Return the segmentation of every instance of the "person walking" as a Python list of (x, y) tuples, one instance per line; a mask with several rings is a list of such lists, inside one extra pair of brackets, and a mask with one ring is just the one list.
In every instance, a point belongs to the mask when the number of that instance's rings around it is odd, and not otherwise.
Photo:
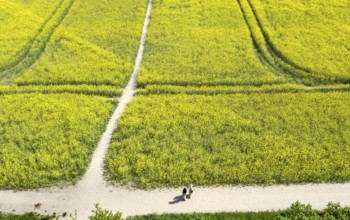
[(186, 202), (186, 198), (187, 190), (186, 188), (183, 188), (182, 194), (184, 202), (185, 200)]
[(191, 194), (194, 192), (193, 188), (193, 184), (190, 184), (189, 189), (189, 190), (188, 194), (189, 192), (188, 196), (189, 200), (191, 198)]

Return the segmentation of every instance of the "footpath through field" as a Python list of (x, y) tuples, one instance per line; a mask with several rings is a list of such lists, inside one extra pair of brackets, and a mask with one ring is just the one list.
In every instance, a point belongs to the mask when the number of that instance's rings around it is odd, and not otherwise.
[[(121, 211), (124, 217), (134, 215), (142, 214), (172, 212), (176, 213), (189, 212), (247, 211), (274, 210), (287, 208), (294, 202), (298, 200), (304, 203), (310, 203), (315, 208), (322, 209), (330, 202), (339, 202), (343, 205), (350, 205), (350, 183), (344, 184), (318, 184), (279, 186), (218, 187), (196, 188), (192, 198), (186, 201), (181, 201), (181, 188), (145, 191), (141, 190), (131, 190), (121, 187), (107, 186), (103, 179), (103, 161), (110, 142), (113, 131), (123, 110), (131, 100), (135, 92), (137, 75), (141, 64), (153, 0), (149, 0), (149, 2), (138, 53), (133, 74), (119, 101), (118, 105), (105, 131), (93, 156), (89, 169), (83, 178), (76, 186), (72, 186), (62, 189), (57, 188), (18, 192), (12, 191), (0, 191), (0, 212), (21, 213), (35, 211), (44, 214), (56, 213), (60, 215), (66, 212), (73, 213), (77, 210), (78, 219), (86, 219), (90, 215), (95, 203), (99, 203), (104, 208), (115, 211)], [(35, 204), (42, 203), (41, 207), (35, 210)]]
[[(23, 212), (35, 211), (45, 214), (54, 212), (60, 214), (65, 212), (72, 213), (76, 210), (78, 215), (78, 219), (87, 219), (91, 214), (90, 210), (94, 208), (93, 204), (98, 203), (104, 208), (115, 211), (121, 211), (124, 217), (134, 215), (152, 213), (158, 213), (171, 212), (173, 213), (194, 212), (245, 211), (272, 210), (284, 209), (290, 206), (294, 202), (298, 200), (304, 203), (310, 203), (314, 208), (321, 209), (325, 207), (329, 201), (338, 202), (343, 206), (350, 205), (350, 184), (330, 184), (275, 186), (263, 187), (254, 186), (248, 187), (228, 187), (206, 188), (196, 188), (192, 198), (184, 202), (181, 199), (181, 188), (161, 190), (143, 191), (145, 190), (130, 190), (123, 188), (106, 187), (104, 184), (91, 188), (89, 192), (79, 184), (76, 188), (72, 186), (62, 190), (58, 189), (33, 191), (29, 192), (22, 192), (0, 191), (0, 210), (6, 212), (25, 213)], [(34, 204), (41, 203), (42, 205), (40, 209), (34, 210)]]

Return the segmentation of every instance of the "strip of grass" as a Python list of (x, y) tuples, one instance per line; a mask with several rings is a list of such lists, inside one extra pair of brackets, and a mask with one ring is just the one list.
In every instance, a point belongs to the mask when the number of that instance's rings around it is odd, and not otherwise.
[(58, 219), (54, 217), (56, 216), (46, 216), (38, 214), (33, 212), (27, 213), (21, 215), (15, 214), (9, 214), (1, 213), (0, 211), (0, 220), (51, 220)]
[(223, 212), (221, 213), (202, 213), (180, 214), (155, 214), (139, 216), (132, 217), (126, 218), (129, 220), (195, 220), (249, 220), (270, 220), (275, 219), (275, 218), (277, 214), (274, 212)]
[[(322, 220), (339, 219), (346, 220), (350, 218), (350, 207), (343, 207), (338, 203), (329, 203), (325, 209), (321, 210), (314, 210), (310, 204), (306, 205), (298, 202), (293, 203), (290, 208), (284, 210), (274, 211), (246, 212), (227, 212), (207, 213), (167, 214), (169, 213), (161, 214), (151, 214), (127, 217), (126, 220), (203, 220), (286, 220), (305, 219)], [(91, 210), (93, 214), (88, 218), (96, 220), (105, 220), (110, 219), (121, 220), (121, 212), (113, 213), (112, 211), (103, 209), (97, 203), (95, 210)], [(22, 215), (4, 214), (0, 212), (0, 220), (6, 220), (49, 219), (55, 219), (55, 215), (49, 216), (42, 216), (35, 213), (27, 213)]]
[[(276, 85), (248, 86), (202, 86), (198, 87), (194, 86), (187, 86), (159, 85), (150, 85), (145, 87), (145, 89), (138, 90), (138, 94), (146, 95), (155, 94), (187, 94), (191, 95), (198, 94), (206, 95), (229, 94), (234, 94), (241, 93), (245, 94), (258, 93), (285, 93), (308, 92), (312, 93), (315, 92), (321, 92), (344, 91), (350, 91), (350, 85), (336, 85), (324, 86), (306, 87), (302, 85), (298, 84), (278, 84)], [(1, 86), (0, 89), (1, 92)]]
[(122, 94), (122, 89), (117, 89), (113, 86), (97, 85), (52, 85), (50, 86), (40, 85), (18, 86), (14, 85), (6, 85), (4, 86), (0, 86), (0, 95), (6, 94), (10, 94), (39, 93), (48, 94), (69, 93), (78, 94), (93, 95), (111, 97), (118, 97)]
[(317, 210), (313, 209), (311, 205), (306, 205), (299, 202), (296, 202), (291, 205), (291, 207), (285, 210), (274, 211), (270, 212), (243, 212), (209, 213), (176, 214), (163, 214), (157, 215), (157, 214), (138, 216), (126, 218), (129, 220), (178, 220), (178, 219), (185, 220), (194, 220), (192, 219), (201, 220), (298, 220), (308, 220), (306, 219), (321, 220), (339, 219), (345, 220), (350, 219), (350, 207), (343, 207), (338, 203), (329, 203), (325, 209), (321, 210)]

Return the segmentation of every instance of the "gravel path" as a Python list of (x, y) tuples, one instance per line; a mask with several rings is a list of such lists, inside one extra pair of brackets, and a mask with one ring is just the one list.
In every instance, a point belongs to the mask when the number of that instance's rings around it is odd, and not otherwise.
[[(256, 186), (242, 187), (195, 188), (192, 198), (184, 202), (179, 200), (182, 188), (172, 189), (147, 191), (139, 190), (130, 190), (123, 188), (115, 188), (101, 185), (91, 189), (83, 188), (76, 186), (63, 189), (41, 190), (38, 192), (20, 192), (14, 193), (10, 191), (0, 191), (0, 211), (21, 213), (31, 211), (36, 211), (42, 213), (51, 213), (55, 212), (61, 214), (65, 212), (73, 213), (76, 209), (79, 219), (86, 219), (89, 215), (94, 203), (99, 203), (104, 208), (115, 211), (121, 211), (124, 217), (139, 214), (171, 212), (173, 213), (188, 212), (206, 212), (233, 211), (237, 210), (242, 211), (274, 210), (287, 208), (294, 202), (298, 200), (304, 203), (310, 203), (314, 208), (321, 209), (325, 207), (329, 201), (339, 202), (343, 205), (350, 205), (350, 184), (329, 184), (277, 186), (261, 187)], [(40, 209), (34, 210), (34, 203), (43, 203)]]
[[(288, 208), (293, 202), (298, 200), (304, 203), (310, 203), (315, 208), (322, 209), (329, 201), (339, 202), (343, 205), (350, 205), (350, 183), (344, 184), (323, 184), (278, 186), (260, 187), (262, 186), (196, 188), (192, 198), (184, 202), (180, 200), (181, 188), (148, 191), (140, 190), (130, 190), (120, 187), (107, 186), (103, 179), (103, 166), (105, 155), (109, 146), (113, 130), (116, 125), (121, 114), (134, 95), (136, 87), (136, 80), (142, 59), (152, 4), (152, 0), (150, 0), (148, 7), (137, 57), (133, 74), (119, 101), (118, 105), (112, 116), (93, 156), (92, 161), (85, 175), (76, 186), (70, 186), (63, 189), (56, 188), (17, 192), (13, 191), (0, 191), (0, 212), (21, 213), (35, 211), (43, 214), (48, 213), (62, 214), (66, 212), (71, 213), (78, 212), (78, 219), (87, 219), (95, 203), (99, 203), (102, 207), (110, 210), (123, 212), (124, 217), (132, 215), (153, 213), (174, 212), (172, 213), (191, 212), (244, 211), (273, 210)], [(38, 210), (33, 207), (38, 203), (42, 204)]]

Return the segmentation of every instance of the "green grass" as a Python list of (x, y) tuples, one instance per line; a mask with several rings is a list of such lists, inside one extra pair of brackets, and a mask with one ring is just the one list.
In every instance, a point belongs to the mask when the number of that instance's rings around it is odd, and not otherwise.
[(16, 94), (12, 95), (0, 95), (0, 188), (4, 189), (17, 188), (36, 188), (55, 184), (61, 181), (74, 182), (85, 170), (90, 161), (90, 158), (95, 148), (109, 116), (115, 103), (109, 102), (104, 97), (66, 94), (49, 95), (35, 94)]
[(0, 211), (0, 220), (52, 220), (56, 219), (55, 216), (46, 216), (38, 214), (33, 212), (27, 213), (21, 215), (17, 214), (9, 214), (1, 213)]
[(35, 93), (50, 94), (67, 93), (78, 94), (93, 95), (110, 97), (111, 98), (115, 98), (120, 96), (122, 92), (122, 89), (117, 89), (113, 86), (95, 85), (47, 85), (49, 86), (43, 85), (30, 85), (26, 86), (8, 85), (0, 86), (0, 94), (24, 94)]
[[(187, 94), (191, 95), (198, 94), (207, 95), (230, 94), (235, 94), (242, 93), (244, 94), (261, 93), (269, 94), (274, 93), (289, 93), (306, 92), (310, 93), (319, 92), (326, 92), (339, 91), (350, 92), (350, 85), (332, 85), (324, 86), (306, 87), (302, 85), (298, 84), (278, 84), (276, 85), (249, 86), (192, 86), (182, 87), (184, 86), (164, 85), (151, 85), (147, 86), (143, 89), (138, 90), (138, 94), (148, 95), (151, 94)], [(1, 86), (0, 91), (1, 93)]]
[(284, 77), (277, 74), (265, 65), (262, 64), (255, 52), (250, 38), (250, 34), (240, 10), (237, 2), (228, 0), (216, 0), (212, 1), (206, 0), (199, 1), (191, 0), (185, 2), (181, 2), (174, 0), (165, 1), (155, 0), (152, 12), (151, 24), (148, 31), (147, 42), (143, 61), (138, 81), (141, 87), (152, 84), (189, 85), (248, 85), (277, 84), (286, 83), (287, 81)]
[(324, 220), (339, 219), (346, 220), (350, 219), (350, 207), (343, 207), (338, 203), (329, 203), (325, 209), (321, 210), (317, 210), (313, 209), (311, 205), (306, 205), (299, 202), (294, 202), (290, 208), (283, 210), (267, 212), (239, 212), (205, 213), (177, 214), (155, 214), (139, 216), (132, 217), (126, 218), (129, 220), (178, 220), (178, 219), (185, 220), (256, 220), (311, 220)]
[[(307, 220), (311, 219), (316, 220), (324, 220), (339, 219), (346, 220), (350, 218), (350, 207), (343, 207), (338, 203), (329, 203), (324, 210), (314, 210), (310, 204), (306, 205), (297, 201), (288, 208), (284, 210), (272, 211), (248, 212), (227, 212), (205, 213), (176, 213), (153, 214), (134, 216), (127, 217), (126, 220), (297, 220)], [(93, 211), (92, 209), (92, 214), (88, 219), (99, 220), (105, 220), (110, 219), (121, 220), (121, 213), (119, 212), (113, 213), (113, 211), (102, 209), (97, 202)], [(55, 219), (56, 215), (48, 216), (42, 216), (35, 213), (27, 213), (22, 215), (8, 214), (4, 214), (0, 212), (0, 220), (12, 220), (43, 219)]]
[(226, 212), (228, 213), (223, 212), (221, 213), (202, 213), (180, 214), (155, 214), (139, 216), (131, 217), (127, 218), (127, 220), (271, 220), (278, 215), (274, 212)]
[(348, 93), (336, 92), (323, 93), (319, 92), (309, 93), (297, 93), (214, 95), (157, 95), (137, 96), (122, 115), (112, 141), (107, 158), (107, 167), (110, 180), (128, 184), (132, 182), (138, 188), (152, 188), (168, 186), (178, 186), (191, 183), (198, 185), (233, 184), (265, 184), (319, 182), (342, 182), (350, 180), (350, 150), (349, 117), (350, 98)]

